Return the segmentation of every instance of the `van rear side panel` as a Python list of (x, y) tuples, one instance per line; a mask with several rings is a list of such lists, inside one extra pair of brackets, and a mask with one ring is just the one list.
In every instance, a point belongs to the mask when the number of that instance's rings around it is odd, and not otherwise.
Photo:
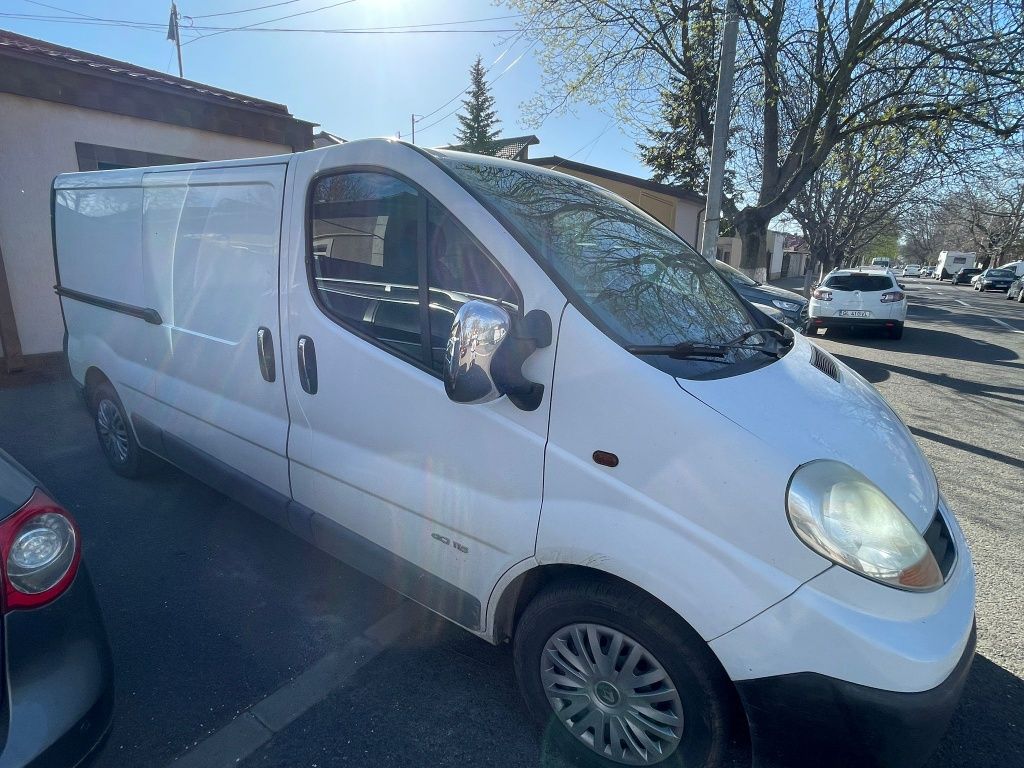
[(110, 366), (116, 358), (134, 367), (145, 358), (145, 334), (139, 334), (139, 326), (147, 324), (138, 317), (103, 307), (112, 303), (141, 311), (148, 306), (142, 274), (142, 206), (141, 171), (131, 170), (88, 174), (70, 174), (58, 176), (54, 185), (53, 205), (55, 248), (61, 289), (69, 291), (61, 298), (68, 331), (68, 355), (73, 375), (82, 384), (89, 365)]
[[(68, 333), (68, 353), (75, 377), (82, 383), (88, 367), (96, 367), (110, 379), (130, 416), (150, 426), (140, 443), (159, 452), (168, 446), (197, 452), (201, 459), (251, 476), (280, 494), (289, 494), (286, 453), (287, 415), (283, 384), (278, 288), (283, 199), (287, 164), (281, 157), (275, 162), (204, 164), (58, 176), (54, 194), (56, 250)], [(270, 381), (262, 374), (256, 334), (266, 328), (264, 348), (275, 354), (278, 369)]]

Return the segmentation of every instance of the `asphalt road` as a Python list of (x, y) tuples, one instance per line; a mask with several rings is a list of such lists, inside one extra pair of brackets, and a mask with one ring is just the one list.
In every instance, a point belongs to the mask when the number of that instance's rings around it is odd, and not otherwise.
[[(95, 766), (231, 765), (256, 766), (556, 766), (545, 739), (528, 725), (515, 688), (509, 653), (454, 629), (173, 468), (163, 467), (145, 481), (127, 481), (106, 470), (87, 415), (68, 380), (43, 374), (34, 380), (0, 379), (0, 444), (33, 471), (76, 514), (112, 644), (117, 671), (116, 724)], [(875, 334), (832, 331), (817, 341), (874, 383), (919, 438), (970, 541), (978, 571), (978, 653), (962, 703), (931, 767), (1024, 766), (1024, 362), (1024, 306), (943, 283), (907, 279), (911, 310), (904, 339), (895, 342)]]
[(977, 570), (978, 653), (961, 707), (931, 766), (1024, 766), (1024, 305), (1007, 300), (1002, 292), (979, 293), (967, 286), (952, 287), (949, 282), (905, 278), (910, 311), (903, 340), (891, 341), (875, 334), (830, 331), (818, 342), (874, 384), (911, 429), (935, 470), (941, 488), (962, 525), (971, 547)]

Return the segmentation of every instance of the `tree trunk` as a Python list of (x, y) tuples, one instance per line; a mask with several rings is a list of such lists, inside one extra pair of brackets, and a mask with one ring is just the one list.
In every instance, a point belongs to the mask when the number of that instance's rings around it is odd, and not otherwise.
[(767, 222), (747, 209), (739, 212), (735, 219), (734, 224), (737, 234), (742, 239), (742, 248), (741, 267), (745, 270), (754, 274), (757, 279), (767, 279), (766, 247), (767, 237)]

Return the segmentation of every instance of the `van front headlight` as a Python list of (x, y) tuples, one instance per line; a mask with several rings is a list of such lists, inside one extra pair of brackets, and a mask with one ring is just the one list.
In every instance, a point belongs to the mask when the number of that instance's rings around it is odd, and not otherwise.
[(871, 579), (902, 589), (920, 591), (931, 590), (942, 586), (943, 578), (933, 555), (924, 539), (910, 521), (880, 489), (854, 469), (838, 461), (817, 460), (799, 467), (791, 478), (787, 494), (787, 511), (791, 525), (799, 538), (814, 551), (832, 561)]

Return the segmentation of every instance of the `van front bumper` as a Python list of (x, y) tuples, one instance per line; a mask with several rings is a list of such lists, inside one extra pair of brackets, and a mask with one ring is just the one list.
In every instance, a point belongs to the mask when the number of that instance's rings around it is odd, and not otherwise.
[(932, 753), (947, 728), (967, 678), (975, 652), (976, 634), (973, 625), (967, 644), (957, 665), (944, 681), (930, 690), (916, 693), (891, 692), (856, 684), (819, 674), (806, 672), (739, 681), (736, 686), (745, 709), (749, 725), (755, 768), (913, 768), (925, 762)]

